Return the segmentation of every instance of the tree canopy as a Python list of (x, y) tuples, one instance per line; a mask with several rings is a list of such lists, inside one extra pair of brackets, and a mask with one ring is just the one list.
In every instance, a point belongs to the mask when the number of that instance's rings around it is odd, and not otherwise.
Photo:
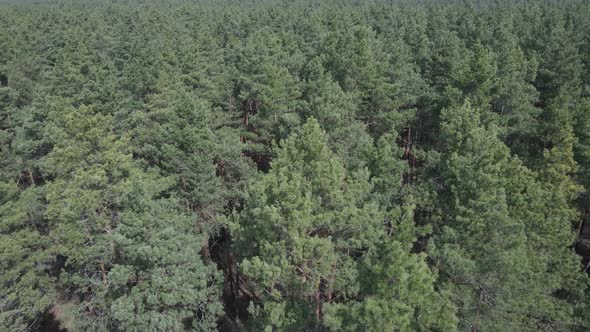
[(265, 0), (237, 1), (6, 1), (0, 7), (0, 331), (23, 331), (295, 331), (582, 331), (590, 329), (590, 8), (587, 1), (433, 1), (293, 1)]

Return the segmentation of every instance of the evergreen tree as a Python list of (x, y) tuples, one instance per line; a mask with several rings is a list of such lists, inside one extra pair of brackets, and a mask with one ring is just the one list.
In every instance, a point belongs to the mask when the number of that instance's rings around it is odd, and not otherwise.
[[(204, 266), (197, 255), (199, 246), (190, 235), (194, 223), (168, 203), (156, 201), (158, 195), (172, 184), (172, 179), (159, 177), (151, 172), (146, 173), (136, 166), (129, 152), (129, 138), (118, 138), (111, 132), (113, 117), (94, 113), (90, 106), (77, 107), (50, 114), (53, 120), (48, 129), (48, 134), (55, 146), (45, 160), (45, 171), (54, 178), (47, 186), (47, 216), (51, 230), (50, 235), (56, 243), (54, 250), (67, 258), (64, 269), (68, 272), (60, 280), (60, 289), (68, 296), (77, 297), (80, 301), (75, 314), (76, 328), (84, 330), (103, 330), (121, 326), (130, 330), (161, 329), (181, 330), (184, 324), (205, 330), (210, 330), (218, 312), (215, 270)], [(150, 294), (179, 290), (181, 284), (187, 288), (187, 294), (158, 299), (156, 304)], [(144, 299), (148, 303), (131, 308), (129, 304), (134, 299)], [(158, 312), (158, 316), (149, 315)]]
[(9, 331), (32, 330), (39, 326), (38, 317), (54, 303), (57, 294), (54, 289), (55, 273), (53, 266), (54, 257), (51, 250), (51, 242), (47, 235), (47, 225), (43, 213), (44, 209), (43, 188), (32, 185), (27, 188), (23, 188), (21, 183), (15, 183), (13, 178), (4, 178), (0, 185), (0, 266), (3, 272), (0, 278), (0, 329)]
[(230, 53), (231, 59), (237, 66), (236, 71), (232, 73), (238, 77), (235, 88), (235, 96), (239, 104), (237, 108), (239, 119), (244, 123), (244, 138), (251, 143), (262, 143), (262, 147), (254, 145), (250, 147), (254, 152), (260, 151), (264, 153), (265, 147), (268, 147), (273, 140), (278, 140), (287, 136), (291, 128), (300, 124), (299, 116), (296, 112), (298, 108), (298, 99), (301, 93), (297, 73), (299, 67), (298, 54), (288, 54), (283, 47), (286, 41), (278, 35), (266, 29), (261, 29), (247, 38), (234, 52)]
[[(534, 107), (534, 103), (538, 98), (538, 94), (533, 85), (537, 69), (537, 61), (527, 59), (518, 42), (517, 36), (513, 34), (512, 17), (507, 15), (499, 24), (495, 38), (494, 43), (497, 54), (497, 61), (498, 65), (497, 80), (493, 88), (492, 109), (502, 117), (501, 121), (507, 128), (507, 134), (511, 145), (517, 145), (519, 141), (525, 141), (535, 134), (537, 127), (537, 117), (540, 110)], [(522, 155), (522, 148), (516, 147), (517, 151)]]
[(244, 211), (240, 215), (234, 231), (243, 260), (240, 268), (251, 281), (252, 292), (262, 303), (254, 304), (251, 310), (256, 319), (253, 323), (261, 328), (286, 330), (295, 329), (305, 329), (322, 325), (325, 304), (333, 301), (337, 298), (342, 302), (358, 293), (356, 262), (363, 259), (367, 251), (383, 238), (382, 223), (383, 217), (374, 204), (367, 202), (370, 186), (365, 173), (347, 175), (340, 160), (327, 148), (324, 134), (314, 118), (308, 120), (299, 133), (294, 134), (285, 141), (272, 165), (272, 170), (251, 188)]
[(442, 113), (442, 133), (447, 151), (442, 156), (440, 170), (443, 191), (440, 195), (441, 224), (437, 228), (431, 253), (436, 265), (441, 271), (441, 287), (453, 294), (452, 299), (459, 308), (458, 312), (462, 328), (489, 330), (521, 330), (534, 328), (526, 317), (527, 286), (526, 277), (529, 270), (526, 252), (526, 236), (524, 224), (510, 215), (506, 188), (511, 182), (509, 170), (513, 172), (515, 161), (510, 158), (508, 150), (497, 138), (497, 129), (493, 126), (487, 128), (482, 126), (479, 112), (468, 105), (446, 110)]
[[(114, 265), (109, 274), (109, 285), (116, 296), (111, 307), (113, 318), (118, 329), (129, 331), (163, 330), (170, 331), (215, 331), (217, 317), (222, 309), (219, 300), (219, 273), (214, 265), (204, 265), (199, 256), (203, 235), (194, 231), (194, 217), (179, 210), (177, 201), (171, 200), (148, 200), (141, 197), (134, 200), (132, 211), (122, 213), (119, 228), (114, 240), (117, 246), (120, 263)], [(155, 182), (155, 186), (146, 190), (160, 190)]]
[[(57, 296), (54, 286), (56, 275), (55, 253), (51, 250), (52, 243), (48, 235), (48, 226), (44, 213), (46, 206), (44, 182), (39, 168), (40, 160), (47, 152), (48, 145), (43, 136), (43, 125), (46, 113), (41, 102), (33, 102), (32, 97), (37, 90), (30, 80), (31, 76), (37, 75), (34, 65), (25, 71), (22, 67), (34, 60), (17, 57), (5, 64), (0, 75), (0, 126), (0, 265), (3, 272), (0, 278), (0, 330), (35, 330), (40, 324), (39, 317), (54, 303)], [(19, 49), (33, 54), (31, 49)], [(9, 43), (13, 40), (6, 38), (4, 42)], [(3, 60), (10, 59), (7, 53)]]
[(322, 128), (326, 128), (329, 147), (342, 159), (347, 169), (352, 170), (359, 170), (365, 167), (367, 156), (371, 155), (372, 140), (364, 125), (356, 118), (358, 106), (353, 94), (344, 92), (323, 68), (318, 58), (309, 61), (306, 70), (306, 78), (303, 96), (303, 114), (305, 118), (313, 117), (318, 121)]

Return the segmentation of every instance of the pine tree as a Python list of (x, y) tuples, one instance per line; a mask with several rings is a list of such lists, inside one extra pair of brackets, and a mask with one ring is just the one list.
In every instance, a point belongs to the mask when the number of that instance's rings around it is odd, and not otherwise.
[(437, 225), (431, 255), (441, 273), (441, 287), (453, 294), (452, 298), (459, 309), (458, 314), (463, 328), (487, 330), (492, 329), (529, 329), (533, 328), (525, 317), (527, 287), (526, 278), (529, 267), (526, 257), (526, 235), (523, 223), (510, 215), (506, 187), (510, 185), (509, 170), (513, 172), (515, 161), (510, 158), (508, 150), (497, 138), (497, 130), (493, 125), (487, 128), (482, 126), (479, 112), (468, 105), (443, 111), (441, 129), (447, 150), (442, 156), (440, 169), (442, 181), (440, 185), (444, 191), (440, 193), (440, 203), (442, 223)]
[(285, 330), (298, 329), (308, 329), (314, 326), (321, 326), (325, 303), (331, 302), (337, 298), (343, 302), (358, 292), (356, 261), (362, 260), (368, 250), (383, 238), (381, 227), (383, 217), (374, 204), (366, 202), (370, 187), (365, 174), (347, 175), (340, 160), (327, 148), (324, 134), (315, 119), (310, 118), (301, 130), (285, 141), (272, 165), (272, 170), (251, 188), (244, 211), (240, 215), (234, 231), (243, 260), (240, 265), (243, 273), (251, 282), (250, 286), (255, 297), (260, 302), (253, 305), (251, 311), (256, 318), (252, 323), (260, 328)]
[[(120, 326), (131, 330), (160, 329), (181, 330), (184, 324), (204, 330), (211, 330), (218, 312), (215, 269), (203, 265), (197, 253), (200, 246), (190, 234), (196, 222), (173, 207), (178, 205), (157, 201), (157, 197), (174, 183), (172, 178), (159, 177), (154, 171), (145, 172), (133, 161), (130, 150), (129, 138), (115, 136), (112, 132), (114, 117), (95, 113), (91, 107), (83, 106), (78, 108), (66, 108), (50, 115), (52, 120), (47, 129), (54, 147), (45, 160), (44, 171), (53, 179), (47, 186), (47, 208), (45, 214), (49, 220), (50, 234), (55, 243), (54, 250), (66, 258), (65, 272), (60, 280), (59, 289), (68, 297), (78, 298), (80, 302), (74, 315), (76, 328), (84, 330), (104, 330)], [(155, 302), (149, 294), (177, 291), (182, 283), (187, 285), (187, 294), (162, 298)], [(145, 299), (148, 304), (129, 308), (129, 303), (135, 299)], [(151, 315), (156, 311), (158, 316)]]
[(390, 231), (390, 236), (375, 246), (375, 251), (370, 254), (368, 259), (360, 263), (359, 274), (360, 291), (358, 295), (359, 301), (352, 301), (327, 305), (325, 323), (331, 330), (346, 331), (401, 331), (438, 329), (448, 331), (456, 330), (457, 324), (454, 307), (447, 294), (436, 291), (434, 287), (437, 276), (428, 266), (425, 261), (426, 255), (411, 253), (412, 245), (416, 240), (414, 226), (413, 205), (406, 205), (390, 212), (388, 218), (390, 223), (395, 225)]
[[(194, 217), (179, 210), (179, 203), (173, 200), (149, 200), (142, 197), (133, 201), (133, 210), (121, 213), (120, 225), (114, 240), (117, 246), (120, 263), (114, 265), (109, 274), (109, 285), (116, 296), (111, 307), (113, 318), (118, 329), (129, 331), (163, 330), (170, 331), (216, 331), (216, 322), (221, 310), (221, 304), (218, 300), (220, 292), (219, 273), (214, 265), (205, 265), (201, 260), (199, 254), (204, 235), (194, 232)], [(152, 189), (159, 190), (157, 186)]]
[(182, 86), (163, 79), (159, 85), (159, 93), (148, 96), (145, 110), (131, 114), (128, 120), (132, 131), (133, 140), (132, 145), (138, 158), (143, 159), (148, 167), (158, 167), (164, 177), (175, 176), (177, 185), (171, 189), (186, 200), (186, 204), (194, 208), (200, 208), (210, 214), (219, 209), (218, 205), (221, 201), (221, 180), (215, 176), (216, 161), (218, 160), (219, 140), (209, 125), (213, 119), (206, 102), (195, 97)]
[(237, 76), (234, 89), (236, 98), (239, 105), (237, 109), (238, 115), (243, 124), (245, 141), (255, 144), (248, 148), (256, 152), (268, 153), (267, 149), (273, 141), (286, 137), (292, 128), (300, 124), (300, 119), (297, 113), (298, 107), (298, 99), (301, 93), (298, 78), (296, 74), (300, 65), (300, 60), (297, 53), (289, 55), (282, 46), (287, 42), (281, 36), (267, 29), (261, 29), (250, 36), (229, 55), (236, 66), (236, 71), (229, 73)]
[(305, 87), (303, 94), (303, 116), (307, 118), (314, 117), (326, 131), (329, 146), (342, 160), (348, 170), (360, 170), (366, 166), (366, 158), (371, 154), (372, 140), (365, 126), (356, 118), (358, 106), (353, 94), (344, 92), (336, 82), (325, 71), (319, 59), (315, 58), (308, 63), (305, 69), (306, 74)]
[(3, 178), (0, 184), (0, 267), (3, 272), (0, 278), (0, 329), (8, 331), (29, 330), (35, 329), (39, 324), (38, 317), (53, 304), (56, 294), (54, 289), (55, 273), (53, 267), (54, 257), (51, 250), (51, 242), (47, 235), (46, 221), (43, 215), (44, 205), (44, 188), (33, 185), (26, 188), (22, 187), (23, 183), (15, 183), (13, 178)]
[[(44, 183), (39, 167), (40, 161), (47, 153), (47, 143), (43, 136), (43, 125), (46, 114), (43, 103), (31, 100), (37, 89), (30, 79), (38, 74), (33, 50), (22, 49), (16, 50), (15, 59), (7, 54), (2, 59), (8, 62), (0, 67), (0, 116), (0, 267), (3, 272), (0, 278), (0, 329), (9, 331), (34, 330), (40, 325), (39, 317), (55, 303), (56, 294), (54, 284), (57, 274), (55, 253), (51, 250), (52, 244), (48, 234), (47, 221), (44, 214), (46, 204)], [(30, 58), (20, 57), (22, 51), (29, 52)], [(14, 42), (9, 38), (5, 38), (4, 43)]]
[(503, 14), (494, 40), (498, 66), (497, 79), (493, 88), (492, 110), (501, 115), (500, 121), (507, 129), (508, 140), (512, 150), (517, 152), (520, 156), (524, 156), (526, 145), (536, 133), (537, 127), (537, 117), (541, 111), (533, 105), (538, 98), (538, 93), (533, 85), (537, 69), (536, 61), (527, 58), (518, 43), (518, 38), (513, 32), (512, 17), (507, 14)]

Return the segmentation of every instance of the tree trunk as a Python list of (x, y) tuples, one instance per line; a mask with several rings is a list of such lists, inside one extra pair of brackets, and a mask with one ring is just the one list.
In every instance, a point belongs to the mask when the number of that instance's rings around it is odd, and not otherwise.
[(28, 177), (29, 177), (30, 185), (33, 186), (35, 185), (35, 181), (34, 179), (33, 172), (31, 171), (27, 171)]
[(589, 208), (585, 210), (581, 218), (579, 223), (577, 232), (576, 236), (576, 240), (578, 239), (581, 233), (581, 231), (583, 228), (584, 223), (585, 219), (586, 216), (590, 209), (590, 208)]
[(105, 269), (104, 262), (101, 260), (99, 264), (99, 268), (101, 272), (103, 284), (105, 286), (107, 286), (107, 274)]
[(319, 283), (317, 287), (316, 296), (316, 308), (315, 312), (316, 320), (316, 327), (318, 327), (320, 326), (322, 311), (321, 291), (320, 286), (321, 288), (321, 283)]

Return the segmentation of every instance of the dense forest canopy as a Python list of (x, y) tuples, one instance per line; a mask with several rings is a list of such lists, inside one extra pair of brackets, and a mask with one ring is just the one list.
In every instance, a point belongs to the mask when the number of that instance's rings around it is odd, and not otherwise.
[(590, 5), (589, 1), (250, 1), (138, 2), (3, 1), (0, 11), (0, 331), (589, 331), (590, 325)]

